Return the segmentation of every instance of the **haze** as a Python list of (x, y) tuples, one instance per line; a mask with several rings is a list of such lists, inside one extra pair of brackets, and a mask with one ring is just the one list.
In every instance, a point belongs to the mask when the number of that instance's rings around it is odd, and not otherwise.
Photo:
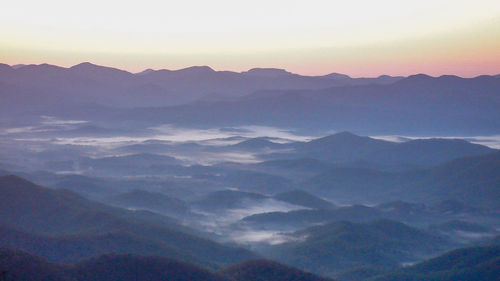
[(353, 76), (404, 75), (423, 73), (434, 75), (455, 74), (468, 77), (483, 74), (496, 74), (500, 72), (500, 4), (496, 1), (420, 1), (416, 2), (398, 1), (259, 1), (244, 2), (223, 0), (209, 1), (87, 1), (79, 2), (57, 1), (10, 1), (2, 4), (2, 17), (0, 21), (0, 60), (5, 63), (16, 64), (47, 63), (70, 66), (85, 60), (137, 72), (150, 67), (157, 69), (176, 69), (194, 65), (209, 65), (215, 69), (241, 71), (256, 67), (280, 67), (299, 74), (315, 75), (339, 72)]

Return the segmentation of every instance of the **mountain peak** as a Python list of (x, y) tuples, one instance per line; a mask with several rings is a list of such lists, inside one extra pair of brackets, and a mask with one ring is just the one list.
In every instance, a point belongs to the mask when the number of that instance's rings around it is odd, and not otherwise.
[(253, 68), (245, 72), (241, 72), (244, 74), (256, 75), (260, 76), (275, 77), (293, 75), (293, 73), (289, 72), (284, 69), (272, 68)]
[(322, 139), (326, 140), (341, 139), (360, 139), (365, 137), (362, 137), (347, 131), (343, 131), (341, 132), (340, 132), (330, 135), (317, 139), (318, 140)]
[(342, 137), (361, 137), (348, 131), (343, 131), (341, 132), (336, 133), (333, 135), (331, 136)]
[(339, 73), (331, 73), (324, 76), (330, 78), (335, 79), (351, 79), (351, 77), (347, 75)]
[(432, 76), (425, 74), (414, 74), (416, 75), (411, 75), (406, 78), (405, 80), (420, 81), (428, 80), (433, 78)]
[(15, 69), (14, 67), (7, 64), (0, 63), (0, 71), (3, 70), (11, 70)]
[(211, 73), (215, 72), (215, 70), (208, 66), (193, 66), (185, 68), (181, 69), (175, 71), (178, 72), (179, 72), (191, 74), (200, 74)]
[(149, 68), (147, 69), (146, 69), (140, 72), (136, 73), (136, 75), (143, 76), (141, 75), (146, 75), (150, 73), (154, 72), (156, 71), (150, 68)]
[(82, 63), (75, 65), (69, 68), (72, 69), (92, 69), (97, 68), (102, 66), (100, 66), (96, 65), (89, 62), (82, 62)]
[(297, 268), (282, 264), (275, 261), (263, 259), (254, 259), (252, 260), (248, 260), (240, 264), (237, 264), (220, 271), (223, 275), (231, 277), (237, 280), (274, 280), (279, 281), (292, 280), (315, 281), (332, 281), (332, 279), (322, 277), (297, 269)]
[(116, 68), (98, 65), (88, 62), (84, 62), (79, 64), (78, 64), (71, 67), (68, 69), (73, 71), (90, 75), (98, 76), (107, 75), (109, 74), (114, 75), (119, 74), (117, 75), (126, 74), (130, 74), (129, 72), (122, 70)]
[(17, 70), (18, 69), (23, 67), (27, 65), (24, 64), (16, 64), (11, 66), (12, 68)]

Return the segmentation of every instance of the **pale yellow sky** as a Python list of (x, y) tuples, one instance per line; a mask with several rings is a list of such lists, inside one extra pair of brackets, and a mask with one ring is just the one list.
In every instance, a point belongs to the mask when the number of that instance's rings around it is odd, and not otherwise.
[(382, 74), (403, 75), (422, 73), (437, 75), (446, 73), (467, 76), (500, 73), (500, 1), (449, 1), (445, 0), (405, 1), (384, 0), (376, 1), (334, 1), (312, 0), (307, 1), (277, 0), (232, 1), (228, 0), (196, 1), (192, 0), (176, 1), (57, 1), (17, 1), (3, 2), (0, 20), (0, 62), (12, 64), (23, 63), (47, 63), (69, 66), (85, 61), (122, 68), (134, 72), (149, 68), (177, 69), (193, 65), (209, 65), (215, 69), (240, 71), (255, 67), (277, 67), (301, 74), (322, 74), (340, 72), (356, 76), (373, 76)]

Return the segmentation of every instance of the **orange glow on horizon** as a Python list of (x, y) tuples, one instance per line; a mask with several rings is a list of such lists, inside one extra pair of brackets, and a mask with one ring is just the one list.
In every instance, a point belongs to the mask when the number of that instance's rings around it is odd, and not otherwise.
[(95, 0), (77, 4), (76, 8), (61, 0), (48, 0), (47, 2), (29, 1), (31, 9), (26, 9), (27, 3), (12, 2), (4, 5), (4, 15), (0, 20), (0, 62), (10, 64), (37, 64), (46, 63), (68, 67), (85, 61), (135, 72), (147, 69), (178, 69), (196, 65), (207, 65), (217, 70), (244, 71), (256, 67), (282, 68), (303, 75), (323, 75), (335, 72), (357, 77), (370, 77), (382, 75), (407, 75), (424, 73), (435, 76), (449, 74), (467, 77), (500, 73), (500, 2), (489, 0), (479, 2), (442, 0), (426, 0), (416, 3), (392, 0), (370, 1), (356, 0), (352, 2), (317, 0), (308, 1), (260, 0), (250, 3), (238, 4), (228, 0), (215, 0), (208, 5), (206, 1), (186, 0), (188, 2), (147, 0), (143, 3), (111, 0), (105, 3)]

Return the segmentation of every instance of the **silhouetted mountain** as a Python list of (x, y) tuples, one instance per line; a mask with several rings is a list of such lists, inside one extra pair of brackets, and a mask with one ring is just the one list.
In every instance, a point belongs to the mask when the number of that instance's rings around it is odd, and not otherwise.
[(324, 76), (320, 77), (304, 76), (289, 73), (283, 70), (269, 69), (254, 69), (247, 72), (238, 73), (227, 71), (215, 71), (207, 66), (195, 66), (177, 70), (150, 70), (136, 74), (109, 67), (99, 66), (86, 62), (67, 68), (44, 64), (38, 65), (28, 65), (18, 68), (13, 68), (4, 64), (0, 69), (0, 83), (7, 83), (10, 87), (3, 87), (0, 93), (4, 96), (2, 109), (7, 109), (14, 104), (18, 109), (50, 109), (52, 114), (57, 115), (56, 105), (79, 106), (91, 103), (96, 103), (114, 106), (161, 106), (184, 103), (194, 101), (206, 95), (214, 93), (231, 96), (241, 96), (262, 89), (318, 89), (328, 87), (358, 84), (378, 83), (378, 78), (362, 79), (345, 79), (339, 80)]
[(473, 280), (493, 281), (497, 280), (500, 275), (500, 247), (475, 247), (455, 250), (440, 256), (417, 264), (406, 268), (396, 270), (391, 273), (370, 279), (376, 281), (398, 281), (402, 280), (413, 281), (429, 280), (438, 281)]
[(352, 78), (347, 75), (338, 73), (331, 73), (324, 76), (335, 79), (347, 79)]
[(272, 77), (295, 75), (283, 69), (269, 68), (254, 68), (242, 73), (247, 74), (259, 76)]
[(287, 202), (292, 204), (306, 207), (314, 209), (331, 209), (336, 208), (334, 204), (328, 201), (324, 200), (302, 190), (292, 190), (292, 191), (276, 194), (273, 198), (278, 200)]
[(219, 272), (222, 274), (229, 277), (236, 281), (309, 281), (332, 281), (332, 279), (322, 277), (309, 273), (300, 270), (274, 261), (266, 260), (250, 260), (238, 265), (234, 265)]
[(345, 221), (336, 222), (310, 228), (294, 233), (299, 240), (275, 246), (268, 251), (271, 257), (305, 270), (331, 276), (336, 271), (345, 270), (362, 266), (382, 267), (389, 268), (398, 266), (401, 262), (412, 261), (426, 255), (435, 253), (447, 247), (447, 242), (440, 238), (395, 221), (381, 220), (368, 223), (353, 223)]

